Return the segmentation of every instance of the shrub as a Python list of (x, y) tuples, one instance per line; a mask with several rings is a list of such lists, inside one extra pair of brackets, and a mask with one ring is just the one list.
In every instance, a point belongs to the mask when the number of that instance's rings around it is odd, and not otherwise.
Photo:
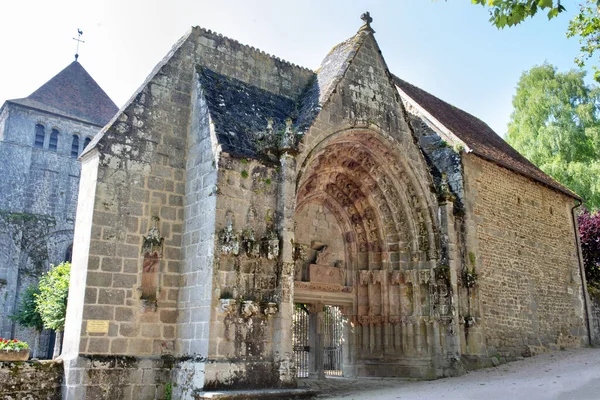
[(50, 271), (42, 276), (39, 282), (39, 294), (35, 295), (36, 308), (40, 315), (45, 329), (52, 329), (59, 332), (64, 330), (67, 300), (68, 295), (70, 272), (70, 263), (66, 262), (51, 267)]

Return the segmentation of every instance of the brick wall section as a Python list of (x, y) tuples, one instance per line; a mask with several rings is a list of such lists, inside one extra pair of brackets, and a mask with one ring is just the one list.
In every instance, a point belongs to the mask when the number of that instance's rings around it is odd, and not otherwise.
[[(156, 355), (173, 353), (176, 323), (185, 191), (185, 157), (192, 86), (191, 47), (188, 43), (176, 51), (168, 65), (163, 66), (136, 96), (131, 103), (111, 126), (97, 145), (100, 156), (97, 179), (83, 316), (83, 324), (88, 320), (111, 320), (108, 334), (87, 334), (84, 324), (81, 335), (80, 354), (115, 354)], [(157, 310), (142, 306), (140, 299), (142, 256), (142, 240), (153, 224), (152, 217), (160, 217), (157, 227), (165, 241), (158, 274)]]
[(311, 70), (293, 65), (287, 62), (274, 58), (267, 54), (233, 40), (195, 26), (194, 33), (197, 37), (197, 43), (196, 48), (199, 64), (213, 71), (236, 79), (276, 94), (295, 99), (300, 95), (314, 74)]
[(54, 361), (29, 361), (27, 362), (0, 362), (0, 398), (5, 399), (22, 399), (55, 400), (61, 398), (61, 383), (63, 378), (62, 371), (63, 373), (62, 363)]
[(171, 382), (171, 369), (174, 362), (173, 358), (168, 356), (159, 357), (153, 356), (143, 357), (135, 357), (116, 355), (110, 355), (104, 356), (95, 355), (79, 357), (75, 365), (71, 366), (65, 378), (65, 384), (72, 388), (67, 393), (67, 398), (92, 400), (117, 399), (152, 399), (161, 400), (165, 399), (165, 386)]
[(192, 119), (187, 142), (186, 181), (184, 204), (184, 222), (182, 242), (182, 260), (180, 274), (180, 287), (178, 299), (178, 306), (176, 355), (190, 358), (178, 361), (173, 375), (174, 383), (173, 392), (174, 398), (188, 398), (197, 386), (202, 386), (204, 379), (204, 364), (208, 356), (209, 322), (210, 318), (213, 281), (214, 244), (215, 236), (214, 230), (216, 211), (216, 186), (218, 158), (215, 139), (207, 107), (197, 77), (194, 82)]
[(580, 274), (578, 266), (574, 230), (570, 213), (574, 203), (572, 199), (520, 175), (470, 154), (465, 154), (463, 160), (465, 179), (467, 230), (467, 249), (477, 255), (476, 265), (478, 276), (476, 288), (479, 294), (480, 310), (475, 310), (476, 320), (483, 324), (485, 347), (489, 356), (497, 352), (506, 357), (519, 356), (524, 353), (562, 346), (577, 347), (583, 344), (586, 336)]

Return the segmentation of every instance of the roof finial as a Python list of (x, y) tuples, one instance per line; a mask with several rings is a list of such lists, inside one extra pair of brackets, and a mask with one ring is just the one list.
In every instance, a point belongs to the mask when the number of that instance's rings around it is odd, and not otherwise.
[(373, 20), (373, 19), (368, 11), (367, 11), (361, 15), (361, 19), (365, 22), (363, 26), (359, 29), (361, 30), (365, 30), (369, 31), (373, 33), (375, 32), (371, 27), (370, 25)]
[(81, 43), (86, 43), (80, 39), (82, 34), (83, 34), (83, 31), (78, 28), (77, 30), (78, 32), (78, 38), (73, 38), (73, 40), (77, 41), (77, 45), (75, 57), (75, 61), (77, 61), (79, 56), (78, 51), (80, 42)]

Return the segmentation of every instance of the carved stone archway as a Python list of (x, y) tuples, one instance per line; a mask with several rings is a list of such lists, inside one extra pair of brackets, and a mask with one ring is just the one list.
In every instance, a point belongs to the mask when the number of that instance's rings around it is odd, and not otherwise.
[[(346, 375), (390, 375), (389, 363), (394, 363), (390, 374), (415, 376), (415, 372), (402, 369), (409, 365), (424, 363), (423, 374), (427, 374), (432, 356), (442, 341), (434, 315), (435, 270), (439, 257), (439, 229), (427, 182), (419, 182), (413, 169), (419, 167), (402, 158), (392, 142), (373, 131), (355, 129), (333, 135), (313, 149), (299, 168), (296, 202), (296, 265), (295, 302), (334, 304), (342, 307), (350, 322)], [(344, 249), (326, 263), (319, 262), (319, 251), (327, 247), (340, 248)]]

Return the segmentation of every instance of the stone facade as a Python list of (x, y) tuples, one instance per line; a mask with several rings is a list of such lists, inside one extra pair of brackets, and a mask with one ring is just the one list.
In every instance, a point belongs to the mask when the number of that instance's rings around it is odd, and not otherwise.
[[(77, 157), (102, 126), (99, 122), (66, 113), (49, 97), (47, 102), (33, 103), (32, 97), (7, 101), (0, 110), (0, 183), (0, 308), (0, 336), (6, 338), (17, 338), (29, 342), (33, 348), (36, 334), (28, 329), (24, 329), (7, 318), (15, 312), (20, 300), (20, 293), (31, 284), (36, 284), (41, 274), (47, 271), (51, 266), (70, 259), (72, 248), (80, 169)], [(75, 85), (79, 82), (76, 75), (70, 74), (74, 69), (89, 77), (78, 64), (72, 64), (53, 79), (69, 76)], [(47, 355), (49, 334), (42, 335), (42, 344), (35, 355), (44, 359)], [(51, 81), (38, 90), (48, 95), (60, 91), (61, 87)], [(53, 104), (53, 108), (48, 108), (47, 104)]]
[[(200, 390), (287, 387), (296, 386), (294, 302), (310, 311), (314, 334), (322, 335), (323, 305), (338, 306), (345, 320), (343, 374), (349, 376), (397, 376), (431, 378), (461, 374), (467, 368), (557, 346), (581, 346), (587, 335), (571, 208), (576, 197), (545, 176), (535, 174), (529, 165), (497, 142), (477, 143), (463, 131), (452, 130), (414, 99), (427, 98), (389, 73), (368, 21), (355, 36), (333, 48), (317, 73), (290, 64), (201, 28), (194, 28), (181, 39), (112, 122), (99, 133), (84, 153), (73, 259), (80, 268), (72, 272), (65, 337), (66, 398), (94, 397), (111, 379), (146, 368), (151, 372), (129, 385), (141, 398), (158, 399), (169, 384), (175, 398), (192, 399)], [(460, 113), (464, 126), (481, 127), (474, 117)], [(96, 358), (109, 360), (101, 363), (102, 374), (93, 373)], [(438, 99), (429, 103), (454, 112), (450, 105)], [(313, 368), (323, 369), (317, 364), (319, 348), (311, 353)], [(505, 157), (512, 170), (488, 158)], [(485, 145), (492, 156), (482, 157)], [(508, 203), (520, 195), (522, 203)]]
[(464, 314), (472, 316), (480, 329), (471, 329), (482, 335), (480, 351), (490, 355), (498, 353), (503, 357), (513, 357), (538, 352), (548, 348), (575, 347), (585, 344), (586, 333), (582, 283), (579, 270), (576, 238), (572, 215), (573, 201), (568, 197), (478, 157), (464, 156), (463, 160), (466, 188), (467, 249), (478, 273), (476, 294), (478, 302), (465, 309)]
[(61, 398), (61, 385), (63, 378), (63, 367), (61, 362), (51, 361), (33, 361), (29, 362), (0, 362), (0, 396), (4, 399), (26, 399), (55, 400)]

